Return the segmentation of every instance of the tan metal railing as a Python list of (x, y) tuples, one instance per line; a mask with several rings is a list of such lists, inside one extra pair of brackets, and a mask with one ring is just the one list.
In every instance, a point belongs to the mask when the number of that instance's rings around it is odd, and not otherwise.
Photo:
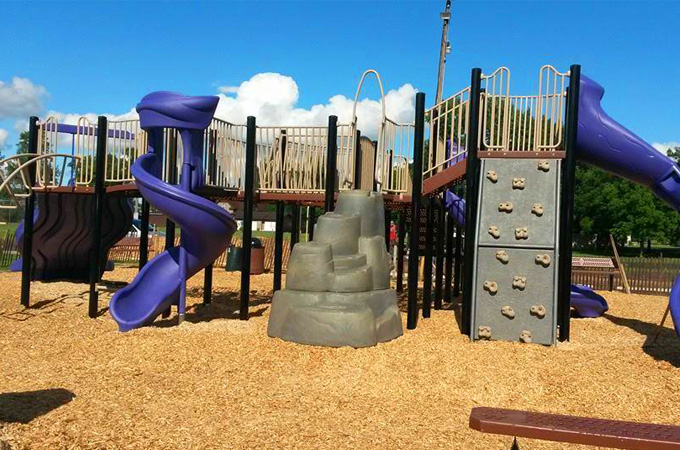
[(375, 175), (379, 186), (379, 190), (384, 192), (396, 194), (409, 192), (410, 188), (409, 163), (409, 156), (412, 155), (414, 126), (413, 124), (399, 124), (387, 118), (384, 123), (384, 128), (382, 145), (377, 157)]
[(147, 135), (142, 129), (138, 118), (133, 120), (113, 121), (108, 121), (107, 148), (107, 154), (105, 168), (105, 181), (111, 183), (130, 183), (135, 182), (131, 172), (132, 165), (138, 157), (146, 153), (148, 144)]
[(469, 104), (470, 88), (467, 87), (426, 111), (426, 118), (429, 122), (429, 147), (423, 166), (423, 172), (424, 178), (431, 176), (454, 164), (463, 160), (468, 150)]
[[(319, 126), (266, 126), (257, 128), (256, 146), (257, 150), (257, 171), (260, 191), (293, 192), (321, 192), (325, 191), (326, 164), (328, 145), (328, 128)], [(351, 188), (354, 174), (354, 139), (355, 133), (353, 125), (338, 125), (337, 156), (338, 185), (341, 190)]]
[[(45, 165), (46, 161), (62, 158), (66, 161), (70, 159), (74, 160), (74, 163), (79, 161), (80, 157), (69, 154), (51, 153), (42, 154), (28, 153), (22, 153), (5, 158), (0, 161), (0, 192), (7, 191), (10, 198), (14, 203), (0, 205), (0, 209), (16, 209), (19, 205), (18, 198), (24, 198), (29, 196), (35, 187), (44, 188), (51, 188), (62, 186), (65, 173), (64, 169), (54, 174), (51, 183), (45, 183), (45, 176), (39, 182), (36, 168), (36, 184), (32, 186), (29, 181), (27, 170), (31, 164), (36, 164), (36, 166)], [(20, 178), (19, 186), (12, 186), (11, 182), (17, 178)], [(50, 167), (56, 167), (55, 161)], [(29, 158), (28, 160), (21, 162), (25, 158)], [(22, 192), (17, 192), (18, 187)], [(9, 165), (10, 161), (15, 164)], [(11, 172), (7, 173), (8, 168)]]
[(558, 149), (562, 143), (564, 115), (566, 78), (569, 73), (561, 73), (548, 64), (539, 69), (539, 94), (533, 96), (513, 95), (509, 94), (510, 78), (510, 71), (503, 66), (491, 74), (482, 76), (481, 115), (480, 138), (484, 150), (495, 151), (548, 151)]

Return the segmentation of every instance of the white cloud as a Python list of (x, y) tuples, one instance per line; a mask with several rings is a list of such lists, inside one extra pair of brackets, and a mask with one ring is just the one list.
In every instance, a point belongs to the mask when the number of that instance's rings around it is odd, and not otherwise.
[(23, 117), (40, 113), (43, 108), (43, 99), (47, 95), (47, 91), (43, 86), (35, 84), (28, 79), (19, 77), (13, 77), (11, 82), (6, 82), (0, 81), (0, 119), (7, 118), (16, 118)]
[(9, 133), (7, 130), (3, 129), (0, 128), (0, 150), (2, 150), (5, 146), (7, 144), (8, 136), (9, 138)]
[(674, 141), (671, 141), (667, 142), (656, 142), (652, 143), (652, 146), (657, 150), (665, 154), (667, 150), (672, 149), (675, 147), (680, 147), (680, 142)]
[[(353, 99), (340, 94), (331, 96), (326, 103), (313, 105), (309, 109), (295, 108), (300, 96), (298, 86), (293, 78), (277, 73), (259, 73), (237, 86), (227, 86), (218, 88), (220, 100), (215, 116), (234, 123), (244, 123), (247, 116), (255, 116), (259, 125), (327, 125), (329, 115), (337, 115), (340, 123), (348, 124), (352, 120)], [(406, 84), (397, 89), (388, 91), (385, 95), (386, 116), (398, 123), (412, 122), (414, 115), (414, 99), (417, 91), (411, 84)], [(381, 115), (381, 101), (364, 98), (357, 103), (358, 127), (364, 135), (376, 137)]]

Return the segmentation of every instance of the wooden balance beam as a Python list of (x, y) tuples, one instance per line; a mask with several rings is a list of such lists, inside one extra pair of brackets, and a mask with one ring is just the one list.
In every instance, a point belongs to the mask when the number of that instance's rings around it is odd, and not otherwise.
[(622, 421), (540, 413), (496, 408), (479, 407), (472, 409), (469, 424), (471, 428), (482, 432), (550, 441), (634, 450), (671, 450), (680, 449), (680, 427), (676, 426)]

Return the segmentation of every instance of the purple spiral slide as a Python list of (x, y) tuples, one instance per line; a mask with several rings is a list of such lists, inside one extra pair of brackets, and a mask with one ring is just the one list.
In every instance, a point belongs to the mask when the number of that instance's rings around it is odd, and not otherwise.
[[(215, 203), (191, 192), (203, 184), (203, 133), (212, 119), (219, 97), (189, 97), (169, 92), (158, 92), (147, 95), (137, 107), (142, 127), (149, 134), (149, 152), (137, 159), (132, 168), (132, 173), (142, 196), (153, 206), (165, 214), (182, 229), (181, 246), (172, 248), (152, 259), (128, 286), (116, 292), (110, 303), (110, 313), (118, 324), (120, 331), (126, 331), (149, 324), (160, 314), (174, 303), (179, 305), (181, 315), (186, 280), (211, 263), (225, 251), (237, 226), (233, 216)], [(166, 126), (179, 129), (184, 148), (184, 163), (179, 187), (160, 180), (163, 157), (163, 130)]]

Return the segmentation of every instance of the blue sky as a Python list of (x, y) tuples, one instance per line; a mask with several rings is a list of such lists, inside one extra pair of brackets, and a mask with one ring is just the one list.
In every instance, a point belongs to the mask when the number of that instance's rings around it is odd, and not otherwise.
[[(220, 87), (240, 85), (258, 73), (275, 72), (293, 78), (300, 97), (283, 99), (299, 109), (327, 103), (337, 93), (352, 99), (360, 73), (369, 67), (379, 70), (389, 90), (408, 84), (427, 94), (427, 105), (433, 104), (441, 23), (438, 14), (443, 8), (445, 0), (391, 1), (239, 1), (216, 2), (11, 2), (2, 4), (0, 35), (0, 79), (6, 91), (14, 76), (27, 79), (38, 92), (36, 104), (0, 106), (0, 129), (8, 130), (5, 152), (11, 151), (21, 122), (29, 114), (45, 115), (48, 111), (77, 114), (86, 113), (122, 114), (130, 110), (143, 95), (153, 90), (174, 90), (189, 94), (217, 94)], [(571, 63), (581, 63), (583, 72), (606, 87), (604, 108), (615, 118), (651, 142), (680, 142), (680, 35), (676, 30), (680, 17), (680, 1), (505, 1), (501, 2), (455, 0), (452, 7), (451, 44), (444, 94), (452, 94), (467, 83), (471, 67), (478, 66), (489, 72), (501, 64), (512, 69), (512, 93), (535, 94), (538, 69), (547, 62), (565, 71)], [(368, 83), (364, 93), (374, 99), (378, 93), (374, 83)]]

